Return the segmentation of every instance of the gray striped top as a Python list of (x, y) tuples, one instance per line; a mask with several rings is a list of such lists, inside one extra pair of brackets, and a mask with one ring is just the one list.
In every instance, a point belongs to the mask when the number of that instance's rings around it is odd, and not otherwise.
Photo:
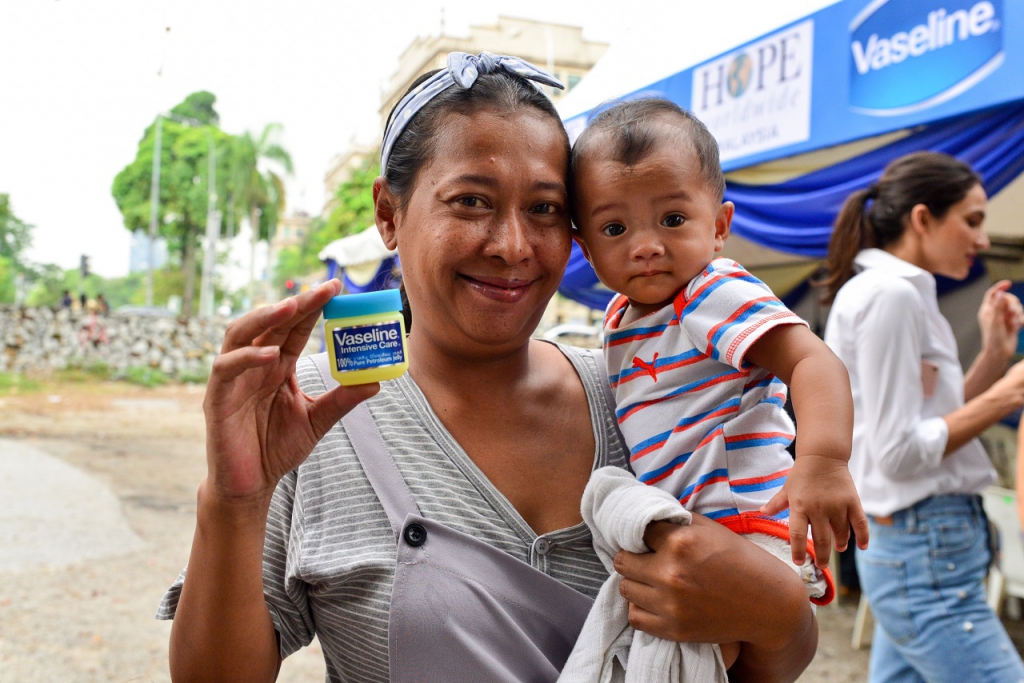
[[(388, 521), (339, 423), (322, 439), (308, 459), (279, 483), (270, 507), (264, 553), (263, 578), (265, 595), (280, 642), (280, 653), (284, 658), (318, 636), (326, 660), (327, 682), (388, 683), (388, 621), (397, 547)], [(543, 555), (534, 551), (537, 536), (506, 499), (486, 478), (434, 415), (420, 389), (409, 375), (382, 384), (382, 391), (368, 402), (369, 408), (423, 516), (488, 543), (593, 598), (608, 575), (594, 552), (590, 533), (585, 524), (544, 534), (552, 549)], [(600, 383), (605, 381), (590, 354), (571, 347), (559, 347), (579, 373), (588, 397), (596, 444), (594, 468), (610, 464), (625, 466), (627, 456)], [(312, 396), (326, 390), (313, 364), (303, 358), (296, 369), (301, 388)], [(184, 570), (161, 602), (156, 618), (173, 619), (185, 574)]]

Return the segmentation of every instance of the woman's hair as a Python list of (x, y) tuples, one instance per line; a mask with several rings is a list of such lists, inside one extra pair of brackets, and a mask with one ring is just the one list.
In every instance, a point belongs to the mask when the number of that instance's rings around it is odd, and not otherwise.
[(850, 195), (846, 200), (837, 218), (830, 242), (826, 264), (827, 274), (816, 284), (826, 289), (822, 299), (826, 303), (833, 301), (838, 291), (853, 275), (853, 261), (859, 251), (868, 247), (883, 248), (898, 241), (905, 231), (910, 214), (915, 206), (923, 204), (936, 219), (943, 219), (951, 207), (961, 201), (973, 187), (983, 182), (969, 165), (946, 154), (930, 152), (916, 152), (895, 160), (888, 165), (877, 183)]
[[(403, 205), (407, 202), (421, 168), (434, 156), (438, 145), (441, 125), (449, 114), (471, 115), (484, 110), (510, 114), (531, 107), (550, 117), (563, 130), (561, 120), (550, 99), (532, 82), (507, 72), (502, 71), (480, 75), (471, 88), (451, 87), (441, 92), (418, 111), (394, 143), (386, 168), (380, 169), (390, 191)], [(439, 71), (435, 70), (423, 74), (412, 83), (403, 97)], [(565, 141), (566, 158), (568, 159), (569, 145), (567, 135)], [(389, 126), (397, 104), (388, 115)]]
[(574, 195), (574, 184), (580, 165), (588, 156), (599, 153), (627, 166), (634, 166), (655, 151), (657, 144), (679, 144), (677, 134), (681, 134), (691, 142), (699, 164), (701, 173), (709, 189), (719, 202), (723, 199), (726, 184), (721, 167), (717, 141), (702, 122), (691, 113), (671, 101), (659, 98), (646, 98), (614, 104), (595, 116), (573, 145), (570, 161), (570, 194)]
[[(569, 143), (559, 116), (550, 99), (532, 82), (510, 73), (502, 71), (480, 75), (471, 88), (451, 87), (441, 92), (416, 113), (394, 143), (386, 168), (380, 169), (390, 191), (397, 198), (400, 208), (407, 203), (413, 190), (419, 172), (435, 154), (440, 140), (441, 127), (447, 116), (453, 114), (468, 116), (484, 110), (505, 114), (511, 114), (527, 108), (532, 108), (551, 118), (564, 133), (566, 160), (569, 154)], [(401, 290), (407, 330), (411, 329), (412, 322), (411, 313), (403, 282)], [(424, 73), (412, 83), (403, 97), (440, 70)], [(397, 103), (388, 115), (388, 125), (395, 112)]]

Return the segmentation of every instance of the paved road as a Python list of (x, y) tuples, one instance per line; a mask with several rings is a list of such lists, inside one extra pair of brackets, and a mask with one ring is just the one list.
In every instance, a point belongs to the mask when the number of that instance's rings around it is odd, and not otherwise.
[(22, 441), (0, 439), (0, 549), (0, 571), (23, 571), (40, 567), (59, 568), (90, 559), (95, 559), (132, 552), (142, 546), (142, 542), (130, 527), (123, 515), (120, 502), (108, 486), (95, 477)]

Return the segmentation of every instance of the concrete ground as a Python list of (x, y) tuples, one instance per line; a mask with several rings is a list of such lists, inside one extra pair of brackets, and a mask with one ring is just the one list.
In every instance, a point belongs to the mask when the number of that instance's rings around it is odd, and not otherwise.
[[(194, 525), (196, 488), (205, 471), (202, 388), (174, 386), (150, 390), (114, 384), (64, 384), (23, 395), (0, 395), (0, 683), (162, 683), (168, 681), (167, 646), (170, 624), (152, 619), (161, 596), (187, 560)], [(869, 653), (850, 649), (855, 604), (843, 604), (819, 609), (820, 642), (816, 658), (800, 680), (804, 683), (851, 683), (865, 680)], [(286, 660), (279, 680), (286, 683), (323, 681), (323, 657), (315, 644)], [(1021, 631), (1011, 623), (1015, 637)]]

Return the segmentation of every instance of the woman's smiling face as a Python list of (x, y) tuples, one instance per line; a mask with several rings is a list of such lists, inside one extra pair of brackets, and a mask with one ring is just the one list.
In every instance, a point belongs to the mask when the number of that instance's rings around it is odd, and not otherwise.
[(564, 272), (572, 244), (566, 191), (567, 151), (565, 135), (556, 121), (527, 107), (510, 114), (482, 110), (469, 115), (449, 114), (434, 136), (434, 156), (420, 169), (407, 202), (395, 214), (393, 239), (399, 253), (406, 290), (414, 316), (413, 334), (429, 334), (436, 343), (469, 351), (474, 347), (506, 346), (511, 350), (526, 342), (536, 327)]

